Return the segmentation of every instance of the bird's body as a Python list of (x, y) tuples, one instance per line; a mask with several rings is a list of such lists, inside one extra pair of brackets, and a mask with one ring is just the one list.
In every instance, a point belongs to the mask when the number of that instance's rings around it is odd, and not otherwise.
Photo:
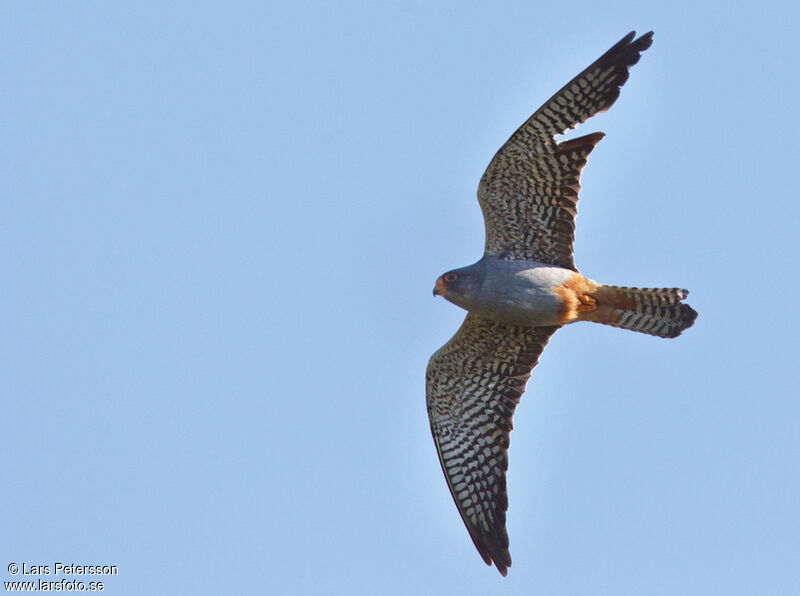
[(453, 283), (438, 282), (433, 294), (442, 294), (446, 299), (470, 312), (490, 320), (514, 325), (533, 326), (562, 325), (584, 320), (622, 327), (661, 337), (675, 337), (693, 321), (696, 314), (690, 306), (679, 303), (687, 295), (687, 291), (676, 288), (631, 288), (603, 285), (583, 276), (576, 271), (536, 261), (502, 259), (484, 256), (480, 261), (467, 267), (454, 270), (449, 273), (457, 276)]
[(507, 453), (512, 417), (534, 366), (551, 335), (565, 324), (581, 321), (602, 323), (660, 337), (675, 337), (692, 325), (698, 313), (682, 301), (689, 292), (676, 288), (633, 288), (599, 284), (579, 273), (572, 259), (580, 175), (588, 157), (604, 134), (595, 133), (558, 143), (554, 138), (614, 104), (632, 66), (652, 43), (652, 31), (638, 38), (631, 32), (552, 97), (521, 126), (495, 155), (479, 183), (478, 196), (486, 227), (485, 254), (477, 263), (447, 272), (438, 279), (433, 291), (469, 312), (459, 331), (431, 357), (426, 374), (427, 405), (433, 437), (448, 486), (473, 542), (486, 563), (494, 564), (504, 576), (511, 562), (505, 525)]
[(564, 299), (559, 290), (575, 275), (574, 271), (535, 261), (511, 261), (490, 257), (485, 257), (471, 266), (453, 271), (460, 279), (469, 278), (469, 286), (463, 293), (451, 288), (442, 292), (446, 299), (466, 310), (486, 318), (500, 322), (532, 326), (560, 325), (564, 323)]

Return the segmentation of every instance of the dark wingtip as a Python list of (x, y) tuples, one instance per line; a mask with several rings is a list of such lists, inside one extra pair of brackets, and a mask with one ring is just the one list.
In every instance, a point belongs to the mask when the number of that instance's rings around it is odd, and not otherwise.
[(639, 62), (642, 53), (652, 45), (653, 32), (651, 31), (634, 40), (636, 33), (632, 31), (613, 46), (594, 63), (613, 67), (615, 71), (614, 85), (608, 89), (604, 102), (596, 111), (600, 112), (609, 109), (616, 101), (620, 94), (621, 88), (627, 81), (630, 75), (630, 68)]
[(511, 565), (511, 561), (510, 554), (507, 547), (507, 536), (504, 547), (502, 542), (497, 542), (497, 535), (492, 539), (488, 536), (484, 535), (479, 537), (474, 536), (470, 529), (470, 535), (481, 557), (487, 566), (495, 566), (502, 576), (506, 576)]
[(635, 64), (639, 61), (641, 53), (651, 47), (653, 42), (653, 31), (644, 34), (638, 38), (634, 39), (636, 32), (632, 31), (615, 45), (607, 54), (617, 57), (622, 65), (629, 67)]
[(510, 554), (507, 548), (504, 548), (500, 550), (492, 553), (492, 560), (495, 566), (501, 575), (505, 577), (508, 573), (508, 569), (511, 565), (511, 561)]
[[(642, 52), (647, 49), (652, 45), (654, 32), (650, 31), (642, 35), (638, 38), (634, 39), (636, 35), (636, 31), (631, 31), (616, 43), (606, 54), (607, 55), (615, 54), (618, 52), (626, 50), (633, 50), (633, 52), (638, 53)], [(638, 62), (638, 55), (636, 59)]]
[[(637, 45), (638, 49), (642, 51), (648, 48), (652, 45), (654, 32), (652, 30), (640, 36), (632, 45)], [(635, 31), (631, 33), (635, 35)]]
[(507, 533), (505, 527), (505, 517), (503, 514), (502, 525), (494, 528), (493, 535), (485, 536), (486, 541), (485, 545), (491, 560), (501, 575), (505, 577), (511, 564), (511, 559), (508, 547), (509, 543)]

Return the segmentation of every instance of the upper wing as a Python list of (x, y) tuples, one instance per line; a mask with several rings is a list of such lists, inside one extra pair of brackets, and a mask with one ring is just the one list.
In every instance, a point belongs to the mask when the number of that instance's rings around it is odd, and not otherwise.
[(559, 327), (519, 327), (490, 321), (469, 313), (454, 337), (431, 357), (426, 374), (426, 398), (432, 433), (449, 488), (472, 539), (485, 562), (490, 565), (494, 562), (501, 574), (505, 575), (511, 563), (508, 547), (509, 543), (505, 525), (508, 501), (505, 475), (508, 465), (507, 453), (513, 413), (525, 388), (529, 376), (549, 338)]
[(631, 32), (565, 86), (532, 115), (497, 152), (480, 181), (478, 195), (485, 222), (486, 232), (485, 254), (513, 260), (535, 260), (575, 270), (573, 259), (574, 223), (578, 198), (580, 174), (589, 154), (604, 134), (596, 133), (557, 144), (553, 137), (574, 127), (613, 104), (629, 75), (628, 69), (639, 60), (640, 54), (652, 44), (652, 31), (634, 40), (635, 33)]

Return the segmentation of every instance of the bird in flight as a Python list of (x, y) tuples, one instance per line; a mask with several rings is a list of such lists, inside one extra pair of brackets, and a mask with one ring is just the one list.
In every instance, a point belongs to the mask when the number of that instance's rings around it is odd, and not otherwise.
[(478, 197), (485, 223), (485, 255), (475, 264), (446, 272), (437, 279), (433, 292), (469, 312), (456, 334), (430, 358), (426, 375), (426, 397), (431, 429), (447, 484), (472, 540), (484, 561), (505, 576), (511, 563), (506, 525), (508, 448), (513, 414), (535, 365), (551, 335), (568, 322), (591, 321), (673, 339), (693, 324), (698, 313), (682, 302), (689, 292), (676, 288), (634, 288), (600, 284), (580, 274), (573, 263), (573, 244), (580, 175), (590, 153), (605, 134), (599, 132), (559, 142), (554, 138), (608, 108), (616, 101), (632, 67), (652, 42), (652, 31), (637, 38), (632, 31), (548, 100), (509, 139), (494, 156), (479, 183)]

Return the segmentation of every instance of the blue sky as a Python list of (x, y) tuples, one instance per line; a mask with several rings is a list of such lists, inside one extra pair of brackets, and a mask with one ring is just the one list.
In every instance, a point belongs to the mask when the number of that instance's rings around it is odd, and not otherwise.
[[(797, 364), (797, 192), (792, 183), (799, 155), (797, 9), (792, 3), (431, 3), (398, 1), (379, 3), (4, 3), (0, 10), (0, 274), (0, 386), (3, 410), (0, 578), (8, 580), (7, 564), (117, 564), (121, 573), (105, 583), (109, 594), (446, 594), (639, 595), (779, 594), (796, 590), (800, 565), (800, 406)], [(609, 284), (688, 287), (700, 319), (684, 336), (672, 342), (591, 324), (570, 325), (552, 339), (517, 411), (510, 454), (508, 523), (513, 564), (506, 579), (482, 563), (452, 503), (430, 438), (424, 399), (426, 359), (458, 328), (464, 313), (430, 293), (438, 274), (479, 258), (484, 232), (474, 190), (496, 148), (551, 94), (632, 29), (656, 31), (654, 44), (634, 69), (617, 105), (572, 133), (607, 132), (584, 171), (575, 258), (583, 274)]]

